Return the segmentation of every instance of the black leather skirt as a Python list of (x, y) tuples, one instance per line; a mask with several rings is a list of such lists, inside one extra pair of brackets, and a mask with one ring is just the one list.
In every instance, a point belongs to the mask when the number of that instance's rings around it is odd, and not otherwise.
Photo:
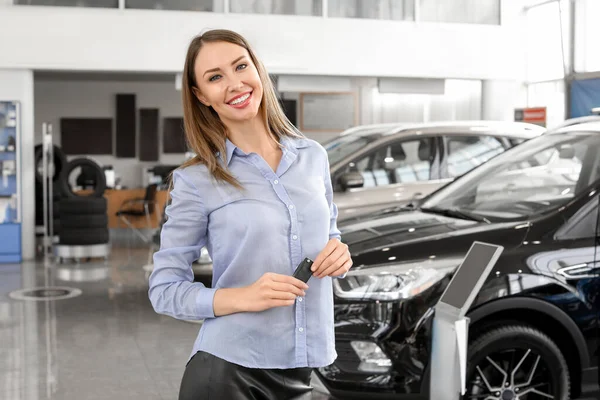
[(312, 368), (280, 369), (262, 369), (248, 368), (228, 362), (205, 352), (197, 352), (187, 364), (182, 380), (179, 395), (179, 400), (292, 400), (310, 400), (312, 389), (310, 384)]

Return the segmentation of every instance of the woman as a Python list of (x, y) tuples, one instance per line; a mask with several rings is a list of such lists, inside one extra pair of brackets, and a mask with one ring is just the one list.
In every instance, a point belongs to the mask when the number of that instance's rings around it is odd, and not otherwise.
[[(168, 218), (162, 229), (160, 250), (154, 255), (154, 270), (150, 278), (149, 296), (156, 312), (187, 320), (204, 320), (183, 376), (179, 399), (277, 399), (310, 398), (310, 368), (330, 365), (336, 357), (334, 343), (332, 277), (343, 276), (352, 265), (348, 247), (340, 241), (340, 233), (336, 226), (337, 209), (332, 200), (332, 189), (327, 154), (319, 144), (302, 136), (284, 116), (267, 73), (245, 39), (235, 32), (214, 29), (192, 40), (187, 53), (182, 81), (185, 132), (188, 143), (198, 155), (173, 173), (172, 201), (166, 211)], [(191, 265), (199, 257), (202, 246), (207, 246), (213, 261), (213, 285), (210, 289), (193, 280)], [(295, 267), (306, 257), (313, 259), (313, 275), (307, 284), (292, 277)]]

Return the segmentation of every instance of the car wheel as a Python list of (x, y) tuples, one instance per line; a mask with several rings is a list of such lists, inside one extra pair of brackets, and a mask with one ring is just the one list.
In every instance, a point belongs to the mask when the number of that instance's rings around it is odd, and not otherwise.
[(509, 325), (504, 327), (492, 329), (477, 337), (469, 347), (469, 359), (467, 375), (467, 390), (462, 399), (511, 400), (533, 400), (544, 399), (569, 400), (570, 380), (568, 367), (564, 357), (558, 347), (546, 334), (532, 327), (521, 325)]

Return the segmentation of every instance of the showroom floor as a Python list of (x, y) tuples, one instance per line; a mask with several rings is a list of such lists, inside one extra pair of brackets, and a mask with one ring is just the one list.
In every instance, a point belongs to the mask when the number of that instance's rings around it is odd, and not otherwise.
[[(199, 328), (197, 323), (184, 322), (155, 314), (148, 300), (146, 273), (142, 267), (147, 261), (148, 249), (114, 249), (108, 263), (59, 264), (45, 269), (43, 261), (12, 265), (0, 265), (0, 398), (8, 400), (37, 400), (42, 399), (79, 400), (122, 399), (167, 400), (176, 399), (180, 381), (191, 346)], [(15, 300), (8, 295), (16, 290), (41, 286), (67, 287), (81, 290), (80, 296), (54, 301)], [(319, 384), (313, 380), (316, 387), (312, 399), (325, 400), (329, 398)]]

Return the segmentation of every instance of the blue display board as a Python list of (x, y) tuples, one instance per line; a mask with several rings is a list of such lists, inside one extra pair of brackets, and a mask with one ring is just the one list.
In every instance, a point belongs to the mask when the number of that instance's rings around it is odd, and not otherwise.
[(600, 107), (600, 79), (587, 79), (585, 80), (576, 80), (571, 83), (571, 92), (570, 117), (574, 118), (579, 117), (592, 115), (592, 108)]
[(0, 262), (17, 262), (21, 260), (21, 232), (19, 206), (20, 208), (19, 161), (18, 147), (19, 137), (19, 102), (0, 102)]

